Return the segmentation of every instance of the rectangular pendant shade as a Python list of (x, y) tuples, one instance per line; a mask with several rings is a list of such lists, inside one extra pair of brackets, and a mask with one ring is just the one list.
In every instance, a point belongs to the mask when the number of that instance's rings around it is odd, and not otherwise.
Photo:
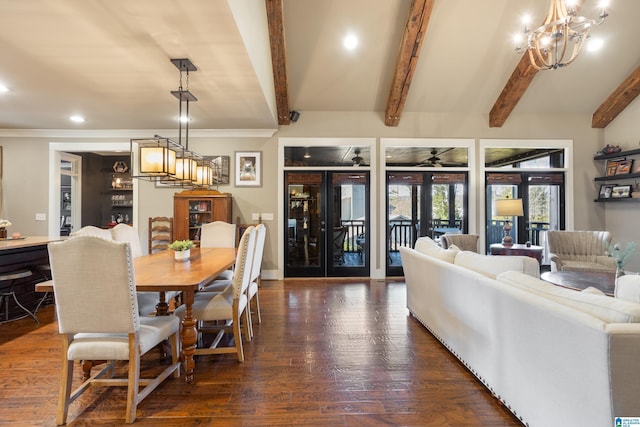
[(166, 138), (153, 138), (155, 139), (131, 140), (132, 165), (134, 164), (133, 159), (134, 149), (133, 144), (138, 143), (138, 173), (135, 177), (141, 178), (158, 179), (175, 179), (177, 166), (177, 158), (182, 155), (183, 150), (181, 146)]

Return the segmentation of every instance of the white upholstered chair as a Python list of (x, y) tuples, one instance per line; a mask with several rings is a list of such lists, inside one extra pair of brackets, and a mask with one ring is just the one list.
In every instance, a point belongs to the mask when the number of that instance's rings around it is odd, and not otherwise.
[[(196, 348), (195, 355), (213, 354), (236, 353), (239, 361), (244, 362), (241, 325), (247, 340), (250, 340), (249, 324), (247, 313), (247, 291), (251, 274), (251, 266), (256, 236), (255, 227), (251, 226), (243, 233), (237, 250), (235, 271), (231, 286), (226, 287), (222, 292), (200, 292), (196, 293), (192, 307), (193, 317), (199, 321), (198, 333), (214, 332), (218, 334), (209, 348)], [(232, 328), (234, 347), (219, 347), (223, 334)], [(185, 311), (185, 306), (177, 307), (175, 314), (184, 319)], [(222, 327), (213, 322), (225, 322)]]
[[(237, 228), (235, 224), (229, 223), (222, 221), (214, 221), (212, 222), (203, 224), (201, 228), (201, 232), (200, 247), (205, 248), (234, 248), (236, 245), (236, 239)], [(225, 271), (218, 276), (217, 280), (231, 280), (233, 276), (233, 268)]]
[(610, 257), (606, 255), (606, 247), (611, 244), (611, 236), (609, 232), (605, 231), (563, 231), (551, 230), (547, 232), (547, 238), (552, 271), (586, 271), (615, 272), (616, 268), (615, 261)]
[[(137, 405), (166, 378), (173, 373), (175, 377), (179, 377), (179, 319), (174, 316), (139, 316), (137, 303), (131, 245), (89, 236), (80, 236), (61, 242), (50, 243), (48, 247), (53, 278), (59, 331), (62, 338), (62, 368), (58, 407), (56, 420), (58, 425), (65, 424), (70, 404), (91, 385), (127, 387), (126, 422), (131, 424), (135, 419)], [(171, 363), (156, 377), (149, 379), (140, 379), (140, 357), (167, 338), (171, 344)], [(74, 360), (109, 360), (104, 368), (84, 382), (71, 393)], [(120, 379), (113, 378), (115, 361), (128, 361), (128, 377)], [(104, 307), (105, 301), (109, 302), (108, 307)]]
[(250, 281), (247, 292), (248, 302), (248, 306), (247, 311), (250, 322), (250, 329), (251, 337), (253, 337), (252, 320), (252, 307), (253, 305), (259, 325), (261, 322), (261, 317), (258, 291), (259, 291), (261, 276), (261, 270), (266, 234), (266, 227), (263, 223), (256, 226), (256, 239), (254, 253), (252, 260)]

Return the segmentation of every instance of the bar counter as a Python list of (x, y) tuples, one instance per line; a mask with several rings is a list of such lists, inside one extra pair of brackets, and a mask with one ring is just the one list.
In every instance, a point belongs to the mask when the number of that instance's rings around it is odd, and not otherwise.
[[(30, 270), (34, 273), (29, 277), (16, 281), (15, 290), (17, 299), (30, 310), (34, 310), (43, 295), (35, 293), (35, 284), (44, 280), (51, 274), (46, 270), (37, 270), (37, 266), (48, 266), (49, 260), (47, 246), (49, 242), (62, 240), (63, 238), (56, 236), (29, 236), (16, 239), (0, 239), (0, 273), (26, 269)], [(23, 314), (11, 299), (9, 299), (9, 319)], [(3, 290), (9, 286), (9, 282), (0, 282), (0, 286)], [(5, 319), (4, 307), (1, 307), (2, 315), (0, 321)]]

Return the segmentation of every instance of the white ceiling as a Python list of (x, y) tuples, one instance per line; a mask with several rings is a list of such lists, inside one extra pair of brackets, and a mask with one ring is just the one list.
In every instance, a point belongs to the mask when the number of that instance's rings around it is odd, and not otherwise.
[[(192, 129), (277, 129), (277, 125), (264, 0), (0, 0), (0, 81), (11, 89), (0, 97), (0, 129), (175, 129), (179, 103), (169, 92), (178, 88), (178, 72), (168, 59), (189, 57), (200, 70), (190, 75), (190, 90), (199, 100), (191, 105)], [(410, 0), (284, 0), (288, 85), (291, 109), (303, 111), (384, 111)], [(436, 0), (404, 112), (473, 112), (487, 115), (519, 60), (512, 48), (511, 35), (519, 29), (519, 15), (528, 10), (541, 23), (550, 0)], [(606, 49), (595, 54), (584, 51), (575, 63), (564, 69), (539, 73), (513, 112), (593, 113), (601, 103), (640, 62), (640, 0), (611, 0), (608, 21), (591, 33), (605, 40)], [(348, 31), (360, 36), (359, 49), (346, 53), (340, 45)], [(585, 0), (581, 12), (593, 17), (597, 0)], [(83, 124), (69, 123), (68, 116), (82, 113), (88, 120)]]

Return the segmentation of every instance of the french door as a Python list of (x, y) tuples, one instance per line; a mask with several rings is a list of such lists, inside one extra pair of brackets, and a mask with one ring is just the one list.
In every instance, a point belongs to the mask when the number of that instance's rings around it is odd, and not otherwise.
[[(486, 244), (487, 251), (491, 244), (501, 242), (503, 234), (503, 227), (506, 220), (511, 221), (513, 225), (511, 235), (515, 243), (524, 243), (529, 242), (534, 245), (545, 246), (546, 230), (561, 230), (565, 228), (565, 196), (564, 173), (560, 172), (547, 173), (533, 172), (508, 173), (487, 173), (486, 210)], [(505, 218), (497, 216), (495, 212), (495, 201), (504, 198), (522, 199), (524, 217)]]
[(286, 211), (284, 228), (285, 232), (285, 277), (342, 277), (353, 276), (364, 277), (369, 276), (369, 197), (369, 172), (314, 171), (310, 172), (286, 171), (285, 176)]
[(444, 233), (466, 233), (468, 229), (468, 219), (466, 213), (468, 209), (467, 172), (408, 172), (395, 171), (387, 173), (387, 217), (386, 276), (403, 275), (399, 247), (413, 247), (418, 237), (427, 236), (436, 239)]

